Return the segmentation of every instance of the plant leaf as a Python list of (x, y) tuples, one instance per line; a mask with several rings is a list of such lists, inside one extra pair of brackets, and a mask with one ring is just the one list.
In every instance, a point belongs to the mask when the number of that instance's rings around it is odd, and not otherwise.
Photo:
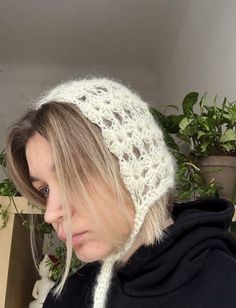
[(183, 130), (185, 130), (188, 125), (192, 123), (194, 119), (189, 119), (185, 117), (186, 118), (183, 118), (179, 124), (179, 127)]
[(222, 142), (221, 147), (227, 151), (225, 152), (229, 152), (228, 153), (232, 151), (232, 152), (235, 151), (235, 146), (231, 143), (232, 144), (228, 143), (223, 143)]
[(183, 111), (186, 117), (188, 118), (193, 112), (193, 107), (196, 103), (198, 99), (199, 93), (197, 92), (189, 92), (185, 97), (182, 103)]
[(0, 153), (0, 165), (3, 165), (1, 166), (6, 167), (6, 162), (5, 164), (6, 157), (5, 152), (3, 149)]
[(223, 143), (231, 141), (236, 141), (236, 132), (232, 129), (227, 129), (221, 137), (220, 140), (221, 143)]
[(173, 134), (177, 134), (179, 131), (179, 124), (182, 120), (184, 117), (183, 113), (178, 115), (171, 115), (167, 116), (168, 127), (166, 127), (166, 128), (168, 132), (169, 133)]
[(203, 131), (198, 131), (197, 138), (199, 139), (203, 136), (207, 134)]

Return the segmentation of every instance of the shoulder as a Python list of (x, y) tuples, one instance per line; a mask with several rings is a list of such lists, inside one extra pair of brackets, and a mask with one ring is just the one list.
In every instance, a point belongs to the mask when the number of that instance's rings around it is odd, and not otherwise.
[(85, 307), (88, 305), (84, 303), (90, 300), (92, 289), (93, 291), (93, 286), (95, 282), (95, 278), (100, 267), (100, 263), (94, 262), (85, 265), (72, 275), (68, 277), (62, 292), (60, 296), (57, 298), (54, 297), (52, 292), (54, 288), (52, 290), (48, 295), (42, 308), (51, 308), (55, 307), (59, 308), (63, 307), (64, 308), (71, 308), (80, 306)]
[(207, 261), (205, 265), (205, 271), (201, 285), (194, 298), (192, 303), (193, 307), (209, 307), (220, 308), (222, 307), (227, 308), (231, 308), (236, 307), (236, 292), (235, 294), (236, 286), (236, 259), (233, 257), (218, 249), (215, 249), (210, 253)]
[(209, 278), (207, 279), (224, 279), (224, 282), (230, 282), (230, 286), (234, 285), (234, 290), (236, 286), (236, 255), (234, 258), (232, 255), (228, 255), (227, 253), (222, 251), (218, 249), (214, 249), (210, 254), (208, 263), (209, 265)]

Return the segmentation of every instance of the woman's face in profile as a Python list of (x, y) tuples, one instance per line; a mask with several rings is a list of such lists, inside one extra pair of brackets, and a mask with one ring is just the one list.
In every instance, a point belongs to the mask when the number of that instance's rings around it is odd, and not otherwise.
[[(46, 200), (46, 208), (44, 216), (45, 221), (53, 226), (61, 240), (66, 241), (66, 235), (63, 222), (64, 210), (56, 174), (55, 169), (52, 152), (49, 144), (45, 138), (38, 133), (35, 133), (29, 140), (26, 145), (26, 157), (32, 184), (36, 190), (42, 194)], [(76, 255), (82, 261), (87, 262), (91, 262), (104, 259), (113, 252), (115, 248), (112, 242), (101, 238), (96, 230), (95, 231), (94, 225), (86, 215), (86, 213), (82, 214), (75, 210), (76, 206), (72, 204), (72, 213), (70, 230), (72, 234), (72, 245)], [(122, 224), (118, 226), (117, 231), (124, 239), (129, 237), (129, 229), (128, 225)], [(99, 200), (94, 194), (94, 204), (99, 208)], [(116, 221), (111, 212), (110, 219)], [(130, 219), (133, 219), (130, 212)]]

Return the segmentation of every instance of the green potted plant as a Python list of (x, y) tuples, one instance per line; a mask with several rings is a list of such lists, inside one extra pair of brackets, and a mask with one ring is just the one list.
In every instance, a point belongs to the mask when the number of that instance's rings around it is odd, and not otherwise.
[(193, 160), (205, 174), (205, 177), (208, 183), (213, 179), (223, 187), (219, 192), (221, 196), (235, 201), (236, 165), (236, 102), (229, 102), (225, 97), (220, 107), (217, 105), (216, 96), (212, 103), (205, 93), (199, 100), (199, 95), (197, 92), (193, 92), (186, 95), (182, 103), (182, 118), (178, 124), (179, 128), (177, 135), (177, 137), (185, 141), (189, 146), (191, 156)]
[(187, 142), (181, 142), (180, 143), (181, 139), (177, 138), (179, 131), (179, 124), (185, 116), (183, 114), (169, 115), (165, 114), (166, 109), (170, 107), (174, 108), (178, 110), (176, 106), (172, 105), (168, 105), (162, 113), (154, 107), (150, 107), (150, 111), (154, 118), (162, 128), (164, 135), (165, 140), (167, 144), (175, 158), (177, 163), (176, 188), (175, 201), (184, 201), (194, 199), (199, 196), (202, 197), (214, 197), (218, 196), (219, 187), (213, 180), (207, 183), (200, 168), (196, 166), (191, 157), (190, 153), (183, 150), (182, 144)]
[[(225, 197), (234, 201), (236, 200), (236, 102), (230, 102), (225, 98), (221, 106), (216, 105), (216, 96), (212, 103), (205, 93), (199, 100), (199, 93), (192, 92), (186, 95), (182, 103), (182, 112), (166, 116), (159, 113), (157, 118), (162, 124), (166, 132), (175, 137), (175, 143), (180, 143), (177, 141), (182, 141), (182, 145), (188, 145), (187, 153), (183, 158), (185, 162), (195, 165), (195, 171), (199, 170), (204, 177), (206, 186), (214, 183), (220, 196)], [(173, 107), (179, 110), (176, 106), (170, 105), (166, 107)], [(159, 111), (152, 110), (156, 116)], [(173, 140), (169, 143), (172, 147)]]

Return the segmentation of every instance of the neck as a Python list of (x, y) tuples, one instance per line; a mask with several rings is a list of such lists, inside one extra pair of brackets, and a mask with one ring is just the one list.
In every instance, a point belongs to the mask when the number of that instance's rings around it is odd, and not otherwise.
[(137, 236), (137, 238), (131, 247), (127, 252), (121, 259), (119, 262), (118, 267), (118, 268), (123, 267), (128, 260), (135, 252), (139, 248), (145, 243), (142, 241), (140, 236)]
[[(118, 265), (118, 268), (122, 267), (135, 252), (137, 250), (143, 245), (145, 245), (145, 242), (140, 235), (139, 233), (135, 241), (131, 247), (123, 258), (122, 257)], [(165, 229), (170, 226), (170, 225), (174, 223), (172, 219), (173, 218), (169, 218), (166, 222), (164, 229)]]

